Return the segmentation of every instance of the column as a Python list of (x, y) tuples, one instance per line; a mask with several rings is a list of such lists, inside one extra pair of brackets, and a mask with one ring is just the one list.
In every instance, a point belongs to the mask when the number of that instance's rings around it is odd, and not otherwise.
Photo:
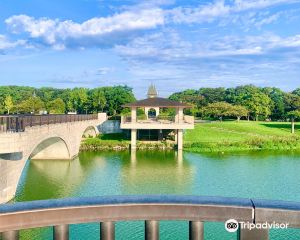
[(241, 225), (239, 226), (238, 235), (238, 240), (250, 240), (254, 239), (265, 240), (269, 240), (269, 230), (267, 229), (251, 229), (253, 230), (245, 229), (241, 229)]
[(150, 108), (149, 107), (145, 107), (144, 110), (146, 117), (147, 120), (148, 118), (148, 112)]
[(69, 226), (67, 225), (57, 225), (59, 226), (54, 226), (53, 237), (54, 240), (68, 240), (69, 238)]
[(163, 133), (161, 128), (159, 131), (158, 129), (158, 140), (161, 141), (163, 140)]
[(175, 144), (179, 143), (178, 142), (178, 130), (176, 129), (174, 130), (175, 140)]
[(152, 220), (148, 220), (146, 221), (145, 222), (145, 240), (159, 240), (159, 222), (157, 221)]
[(176, 108), (175, 122), (178, 123), (179, 123), (179, 108)]
[(189, 240), (204, 240), (204, 226), (203, 222), (197, 221), (190, 221), (189, 224)]
[(182, 150), (183, 148), (183, 129), (178, 129), (177, 140), (177, 142), (178, 150)]
[(135, 150), (136, 149), (136, 145), (137, 133), (137, 129), (131, 129), (131, 150)]
[(137, 108), (136, 107), (132, 107), (131, 110), (131, 122), (134, 123), (136, 122), (137, 110)]
[[(2, 235), (2, 239), (5, 240), (18, 240), (19, 238), (19, 231), (15, 230), (13, 231), (3, 232)], [(1, 232), (0, 234), (0, 240), (1, 238)]]
[(179, 121), (177, 122), (182, 123), (184, 119), (183, 111), (183, 108), (179, 108), (178, 113), (178, 117)]
[(115, 238), (115, 227), (114, 222), (101, 222), (100, 225), (100, 236), (101, 240), (114, 240)]

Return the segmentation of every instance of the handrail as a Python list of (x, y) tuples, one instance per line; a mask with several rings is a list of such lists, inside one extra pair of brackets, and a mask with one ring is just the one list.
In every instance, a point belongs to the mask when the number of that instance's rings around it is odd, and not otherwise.
[(98, 118), (97, 114), (50, 114), (46, 115), (0, 115), (0, 132), (24, 132), (26, 127), (29, 127), (45, 125), (61, 123), (81, 121), (94, 120)]
[[(272, 201), (241, 198), (210, 197), (202, 196), (149, 195), (148, 195), (133, 195), (129, 196), (111, 196), (80, 198), (71, 198), (51, 200), (44, 200), (0, 205), (0, 232), (4, 232), (3, 236), (7, 236), (8, 233), (14, 235), (18, 230), (32, 228), (51, 226), (56, 226), (56, 234), (62, 233), (66, 234), (68, 224), (95, 222), (102, 222), (101, 228), (105, 233), (102, 239), (113, 239), (106, 237), (114, 235), (114, 230), (113, 223), (119, 221), (125, 221), (142, 220), (146, 221), (145, 230), (147, 235), (151, 233), (158, 236), (158, 221), (163, 220), (184, 220), (190, 222), (190, 231), (198, 236), (203, 234), (203, 222), (210, 221), (226, 222), (229, 219), (234, 219), (240, 222), (258, 223), (268, 222), (289, 223), (289, 227), (300, 227), (300, 203), (283, 201)], [(247, 235), (251, 233), (239, 231)], [(265, 234), (265, 230), (260, 232)], [(192, 237), (189, 239), (197, 239)]]
[[(121, 123), (126, 124), (132, 124), (130, 123), (137, 124), (166, 124), (164, 123), (171, 124), (194, 124), (194, 116), (184, 115), (183, 118), (182, 122), (178, 122), (175, 116), (163, 116), (159, 115), (155, 118), (145, 119), (141, 119), (138, 117), (137, 116), (136, 122), (132, 122), (131, 117), (129, 116), (123, 116), (122, 114), (121, 119)], [(167, 122), (162, 122), (165, 120)]]

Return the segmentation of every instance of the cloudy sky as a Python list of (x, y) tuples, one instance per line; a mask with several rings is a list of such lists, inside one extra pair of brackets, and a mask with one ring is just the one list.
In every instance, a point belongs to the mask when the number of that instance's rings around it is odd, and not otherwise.
[(92, 0), (25, 0), (0, 0), (0, 85), (19, 85), (65, 87), (90, 87), (125, 84), (131, 86), (138, 97), (144, 97), (146, 89), (151, 82), (155, 84), (162, 96), (188, 88), (211, 87), (223, 86), (228, 87), (252, 83), (259, 86), (276, 86), (288, 91), (300, 86), (300, 0)]

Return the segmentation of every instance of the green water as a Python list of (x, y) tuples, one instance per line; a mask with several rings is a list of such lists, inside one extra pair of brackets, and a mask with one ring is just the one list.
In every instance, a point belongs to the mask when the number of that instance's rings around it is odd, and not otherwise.
[[(186, 153), (178, 157), (176, 152), (146, 152), (138, 151), (135, 156), (127, 152), (104, 152), (94, 153), (84, 152), (76, 159), (71, 161), (55, 160), (41, 160), (29, 161), (25, 169), (17, 191), (16, 201), (24, 201), (42, 199), (59, 198), (75, 196), (94, 196), (128, 194), (183, 194), (258, 198), (300, 201), (300, 153), (285, 153), (257, 152), (226, 155), (205, 155)], [(188, 224), (184, 222), (176, 222), (164, 221), (160, 223), (161, 240), (179, 240), (188, 239)], [(124, 240), (131, 239), (143, 239), (144, 222), (119, 222), (116, 227), (116, 238)], [(87, 224), (71, 225), (71, 239), (99, 239), (99, 224)], [(205, 239), (236, 239), (236, 235), (228, 233), (224, 230), (223, 223), (205, 223)], [(20, 239), (52, 239), (52, 228), (47, 228), (22, 231)], [(271, 231), (271, 239), (300, 239), (300, 231), (295, 229), (287, 229), (289, 230)]]

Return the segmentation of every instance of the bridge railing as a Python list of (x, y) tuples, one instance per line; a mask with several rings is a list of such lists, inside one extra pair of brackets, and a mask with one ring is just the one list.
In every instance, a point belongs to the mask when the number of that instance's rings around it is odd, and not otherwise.
[(0, 132), (24, 132), (26, 127), (38, 126), (52, 124), (71, 122), (91, 120), (97, 119), (99, 115), (95, 114), (51, 114), (47, 115), (1, 115), (0, 118)]
[[(288, 223), (290, 227), (300, 228), (300, 203), (292, 202), (258, 200), (239, 198), (209, 197), (194, 196), (154, 195), (141, 195), (139, 196), (112, 196), (85, 198), (75, 198), (52, 200), (47, 200), (0, 205), (0, 230), (3, 240), (17, 240), (19, 235), (19, 230), (24, 229), (52, 226), (54, 227), (53, 235), (54, 239), (67, 240), (69, 237), (69, 224), (74, 224), (94, 222), (100, 222), (100, 240), (113, 240), (115, 236), (115, 222), (120, 221), (132, 221), (141, 220), (145, 221), (145, 240), (159, 240), (159, 220), (183, 220), (189, 222), (189, 240), (200, 240), (204, 239), (204, 222), (225, 222), (229, 219), (234, 219), (241, 225), (243, 223)], [(256, 239), (265, 240), (269, 238), (267, 229), (261, 229), (251, 230), (240, 228), (237, 235), (239, 240), (252, 240)]]

